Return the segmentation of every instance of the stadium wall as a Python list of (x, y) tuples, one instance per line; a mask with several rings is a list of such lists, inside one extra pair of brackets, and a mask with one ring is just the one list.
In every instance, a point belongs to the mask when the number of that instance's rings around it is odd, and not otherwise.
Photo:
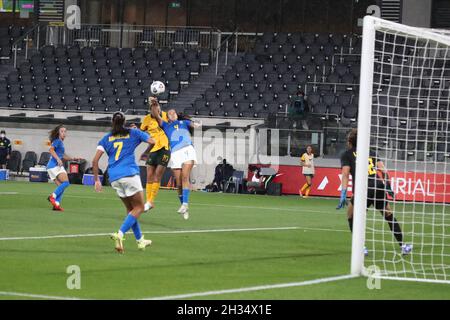
[[(47, 152), (49, 148), (48, 134), (50, 130), (51, 126), (47, 125), (34, 125), (35, 128), (28, 128), (28, 124), (15, 124), (15, 127), (8, 127), (8, 124), (4, 124), (0, 123), (1, 128), (5, 128), (8, 138), (12, 141), (13, 149), (22, 152), (22, 158), (27, 151), (35, 151), (39, 159), (41, 152)], [(74, 127), (70, 126), (67, 137), (65, 141), (65, 147), (66, 153), (70, 156), (83, 158), (88, 161), (88, 167), (91, 167), (91, 161), (95, 153), (97, 144), (101, 137), (106, 133), (108, 128), (94, 127), (96, 128), (81, 127)], [(106, 168), (106, 157), (103, 157), (100, 162), (100, 166), (102, 169)], [(142, 152), (145, 147), (140, 145), (136, 153)]]
[[(229, 129), (224, 133), (210, 126), (208, 130), (196, 131), (194, 138), (194, 145), (196, 149), (199, 163), (192, 173), (192, 180), (195, 188), (202, 188), (213, 181), (216, 166), (224, 157), (237, 170), (242, 170), (247, 174), (248, 165), (255, 162), (267, 164), (269, 163), (285, 165), (298, 166), (299, 159), (295, 157), (288, 157), (264, 156), (265, 152), (256, 149), (258, 136), (252, 135), (250, 129)], [(57, 124), (39, 123), (0, 122), (0, 128), (5, 128), (8, 138), (13, 142), (13, 149), (21, 152), (23, 157), (27, 151), (35, 151), (38, 157), (43, 152), (48, 151), (48, 131)], [(81, 157), (87, 160), (87, 167), (91, 167), (91, 161), (95, 153), (97, 143), (108, 130), (107, 126), (103, 125), (91, 126), (67, 125), (69, 131), (65, 143), (66, 151), (69, 156)], [(339, 167), (339, 159), (326, 159), (318, 158), (316, 161), (317, 165), (327, 167)], [(145, 148), (144, 143), (137, 149), (136, 154), (137, 160)], [(103, 157), (100, 162), (100, 168), (105, 169), (107, 164), (106, 157)], [(139, 165), (145, 165), (141, 161)]]
[(180, 0), (167, 2), (163, 0), (121, 1), (99, 0), (80, 0), (82, 23), (111, 24), (158, 25), (179, 26), (210, 26), (225, 31), (233, 31), (237, 29), (247, 32), (337, 32), (346, 33), (359, 32), (358, 20), (366, 14), (367, 7), (374, 4), (380, 4), (382, 0), (313, 0), (248, 0), (244, 1), (236, 0)]
[[(405, 171), (389, 171), (391, 185), (397, 201), (421, 201), (433, 203), (450, 203), (450, 195), (447, 191), (447, 183), (450, 179), (450, 175), (423, 172)], [(328, 167), (316, 166), (310, 195), (314, 196), (339, 197), (341, 190), (341, 169)], [(277, 168), (278, 174), (273, 182), (282, 184), (282, 194), (286, 194), (297, 195), (299, 190), (306, 181), (299, 166), (285, 165), (281, 165)], [(350, 176), (348, 191), (350, 197), (352, 194), (352, 180)], [(253, 174), (249, 172), (247, 176), (250, 180)], [(254, 164), (262, 168), (263, 165)]]
[[(251, 130), (231, 131), (225, 135), (217, 129), (195, 132), (194, 141), (199, 163), (193, 170), (191, 178), (195, 188), (202, 189), (214, 179), (215, 166), (224, 158), (237, 170), (242, 170), (247, 177), (249, 164), (273, 165), (280, 174), (276, 181), (283, 183), (283, 194), (297, 194), (298, 188), (304, 181), (298, 157), (282, 156), (284, 157), (266, 156), (265, 150), (257, 150), (257, 140), (261, 138), (251, 134)], [(0, 128), (5, 129), (8, 137), (13, 143), (13, 149), (21, 152), (23, 157), (27, 151), (35, 151), (39, 157), (42, 152), (48, 151), (48, 131), (54, 125), (0, 122)], [(108, 130), (108, 126), (84, 126), (68, 125), (68, 136), (65, 142), (66, 151), (68, 155), (87, 159), (87, 167), (91, 167), (91, 161), (94, 155), (97, 143)], [(406, 194), (411, 193), (415, 189), (424, 189), (427, 195), (440, 192), (432, 189), (433, 185), (443, 185), (440, 181), (435, 182), (437, 175), (429, 175), (423, 178), (425, 168), (418, 164), (391, 161), (385, 164), (387, 168), (403, 167), (408, 171), (405, 177), (390, 173), (396, 179), (399, 192), (407, 189)], [(317, 170), (312, 195), (329, 196), (338, 196), (340, 167), (340, 159), (319, 157), (314, 160)], [(145, 149), (145, 144), (138, 147), (136, 154), (137, 160)], [(100, 162), (100, 168), (105, 169), (107, 164), (106, 157), (103, 157)], [(444, 172), (445, 163), (436, 166), (436, 172)], [(437, 178), (449, 181), (450, 176)], [(141, 160), (140, 165), (145, 165)], [(326, 176), (328, 182), (324, 182)], [(445, 199), (447, 203), (450, 199)]]
[(402, 11), (402, 23), (408, 25), (419, 27), (424, 27), (429, 28), (431, 25), (431, 20), (432, 0), (403, 0)]

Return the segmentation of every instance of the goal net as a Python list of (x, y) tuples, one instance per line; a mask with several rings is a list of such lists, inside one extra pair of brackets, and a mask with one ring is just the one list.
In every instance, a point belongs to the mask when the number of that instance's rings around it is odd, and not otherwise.
[[(450, 68), (450, 32), (437, 30), (411, 27), (372, 17), (364, 17), (359, 103), (355, 202), (354, 209), (354, 226), (352, 250), (352, 273), (378, 276), (382, 278), (450, 283)], [(384, 216), (373, 206), (367, 208), (367, 200), (376, 200), (377, 196), (367, 192), (367, 187), (373, 183), (370, 179), (378, 179), (385, 182), (380, 193), (388, 194), (389, 205), (402, 230), (404, 244), (412, 245), (411, 253), (404, 252)], [(368, 157), (373, 157), (383, 162), (390, 176), (385, 178), (378, 169), (374, 178), (368, 174)], [(364, 247), (369, 251), (364, 257)], [(393, 197), (389, 196), (390, 187)]]

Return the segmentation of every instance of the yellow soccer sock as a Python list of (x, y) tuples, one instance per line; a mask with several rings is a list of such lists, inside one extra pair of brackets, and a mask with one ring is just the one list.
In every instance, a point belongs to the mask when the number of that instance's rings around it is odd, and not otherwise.
[(308, 197), (311, 190), (311, 186), (309, 184), (306, 190), (305, 195), (307, 197)]
[(158, 182), (154, 183), (152, 183), (152, 191), (150, 199), (150, 202), (153, 204), (159, 191), (160, 187), (160, 183)]
[(306, 188), (308, 188), (308, 184), (306, 182), (301, 189), (301, 192), (305, 191)]
[(153, 187), (153, 183), (146, 183), (146, 200), (147, 202), (151, 202), (152, 193), (153, 193), (152, 191)]

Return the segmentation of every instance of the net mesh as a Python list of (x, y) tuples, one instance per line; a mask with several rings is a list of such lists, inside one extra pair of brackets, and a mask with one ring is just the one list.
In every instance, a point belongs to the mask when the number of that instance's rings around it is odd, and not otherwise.
[[(389, 191), (389, 183), (394, 195), (393, 199), (389, 196), (389, 205), (403, 232), (403, 243), (413, 245), (412, 252), (408, 255), (402, 254), (402, 249), (382, 214), (373, 206), (367, 210), (365, 244), (370, 253), (365, 259), (365, 267), (374, 266), (379, 267), (382, 276), (450, 282), (450, 102), (450, 51), (448, 43), (433, 40), (424, 33), (400, 31), (393, 28), (376, 28), (370, 142), (372, 155), (383, 162), (389, 174), (386, 180), (378, 170), (376, 179), (387, 182), (383, 187), (382, 193)], [(448, 37), (448, 32), (440, 30), (432, 31)], [(376, 192), (367, 199), (376, 201)]]

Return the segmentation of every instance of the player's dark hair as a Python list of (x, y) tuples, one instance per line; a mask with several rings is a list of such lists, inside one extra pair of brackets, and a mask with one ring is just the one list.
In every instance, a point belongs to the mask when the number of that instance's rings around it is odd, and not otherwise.
[(177, 112), (178, 118), (178, 120), (191, 120), (191, 117), (189, 115), (182, 113), (184, 112), (179, 112), (178, 114)]
[(312, 145), (310, 144), (309, 143), (306, 147), (306, 153), (309, 146), (310, 148), (311, 146), (311, 151), (312, 149), (311, 153), (313, 154), (314, 153), (314, 149)]
[[(179, 112), (178, 114), (177, 112), (178, 120), (182, 121), (183, 120), (191, 120), (191, 117), (189, 115), (182, 113), (184, 112)], [(189, 127), (189, 131), (192, 136), (194, 132), (194, 129), (191, 127)]]
[(59, 138), (59, 132), (61, 128), (65, 128), (65, 126), (61, 124), (61, 125), (56, 126), (55, 128), (51, 130), (49, 134), (49, 138), (50, 142), (54, 142), (53, 141)]
[(126, 128), (125, 127), (125, 115), (121, 112), (116, 112), (113, 114), (112, 121), (112, 125), (111, 134), (114, 136), (124, 136), (128, 134), (129, 134), (130, 129)]
[(354, 128), (349, 132), (348, 136), (348, 140), (351, 144), (353, 148), (356, 148), (357, 144), (357, 130), (358, 129)]

